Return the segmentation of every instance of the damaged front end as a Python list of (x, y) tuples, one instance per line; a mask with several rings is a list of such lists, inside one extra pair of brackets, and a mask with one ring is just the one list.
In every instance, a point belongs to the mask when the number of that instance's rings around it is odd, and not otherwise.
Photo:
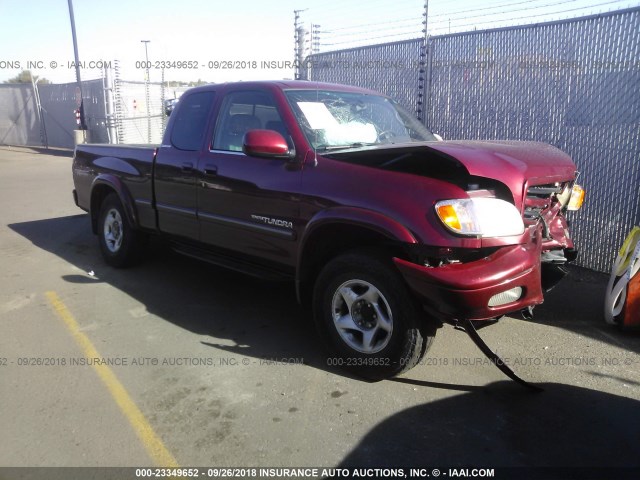
[[(572, 181), (548, 183), (533, 180), (526, 183), (519, 219), (504, 220), (516, 210), (512, 204), (503, 211), (499, 208), (483, 213), (482, 208), (472, 204), (475, 199), (495, 199), (491, 191), (469, 191), (470, 200), (437, 202), (435, 206), (436, 213), (446, 228), (456, 234), (476, 234), (480, 240), (480, 249), (424, 248), (416, 247), (411, 261), (395, 258), (395, 263), (412, 290), (420, 296), (430, 316), (454, 325), (456, 329), (464, 331), (485, 355), (504, 373), (515, 381), (534, 390), (539, 389), (520, 378), (487, 345), (477, 333), (478, 329), (495, 323), (503, 315), (519, 312), (524, 319), (532, 319), (534, 306), (543, 303), (543, 294), (553, 288), (568, 272), (566, 266), (578, 256), (569, 232), (566, 211), (579, 209), (584, 199), (584, 190)], [(520, 237), (515, 236), (518, 222), (523, 225)], [(495, 222), (492, 216), (499, 217), (501, 222)], [(485, 230), (478, 229), (484, 222)], [(501, 205), (493, 200), (496, 207)]]
[(465, 331), (478, 347), (509, 377), (526, 385), (481, 339), (476, 330), (495, 323), (501, 316), (517, 313), (526, 319), (532, 319), (534, 307), (542, 303), (544, 293), (553, 288), (567, 273), (566, 265), (577, 257), (577, 252), (569, 232), (566, 211), (579, 209), (584, 198), (584, 190), (575, 184), (576, 168), (570, 157), (551, 145), (533, 142), (485, 141), (443, 141), (414, 145), (362, 148), (331, 153), (329, 158), (388, 171), (427, 178), (421, 191), (414, 190), (415, 201), (428, 206), (423, 224), (413, 224), (420, 241), (415, 244), (405, 244), (405, 253), (393, 259), (406, 283), (423, 305), (430, 318)]
[(521, 182), (520, 189), (501, 187), (495, 180), (472, 176), (465, 190), (467, 197), (435, 201), (432, 216), (451, 237), (468, 239), (467, 247), (428, 246), (423, 244), (408, 246), (407, 259), (395, 258), (395, 263), (410, 287), (423, 301), (430, 314), (441, 321), (454, 324), (463, 319), (475, 321), (491, 320), (515, 312), (521, 312), (525, 318), (530, 318), (533, 307), (543, 302), (543, 294), (553, 288), (567, 273), (566, 265), (577, 258), (577, 252), (570, 234), (565, 212), (579, 209), (584, 199), (584, 189), (575, 183), (575, 178), (550, 182), (544, 177), (534, 177)]
[(542, 288), (544, 292), (548, 292), (560, 282), (568, 273), (566, 265), (577, 258), (577, 252), (569, 232), (568, 223), (565, 214), (567, 210), (578, 210), (582, 205), (584, 198), (584, 189), (573, 182), (557, 182), (552, 184), (547, 184), (527, 186), (525, 199), (523, 216), (525, 223), (531, 225), (538, 224), (542, 226), (542, 235), (543, 239), (541, 257)]
[[(489, 320), (543, 303), (543, 295), (541, 284), (541, 266), (540, 261), (542, 241), (541, 228), (531, 227), (524, 235), (532, 237), (530, 241), (516, 245), (482, 248), (474, 252), (476, 256), (468, 256), (459, 249), (450, 249), (450, 255), (437, 260), (433, 257), (429, 257), (420, 264), (398, 258), (393, 259), (396, 265), (412, 290), (420, 297), (431, 316), (445, 323), (455, 324), (462, 318), (476, 321)], [(439, 266), (432, 266), (437, 261)]]

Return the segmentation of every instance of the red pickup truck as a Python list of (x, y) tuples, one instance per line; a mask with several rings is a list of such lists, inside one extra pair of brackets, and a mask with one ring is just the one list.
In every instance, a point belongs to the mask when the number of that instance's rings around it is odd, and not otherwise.
[(121, 268), (138, 260), (146, 238), (151, 234), (164, 235), (179, 252), (256, 276), (294, 281), (300, 302), (311, 306), (320, 337), (327, 343), (336, 362), (372, 379), (386, 378), (408, 370), (422, 358), (442, 322), (453, 323), (481, 343), (475, 330), (513, 311), (529, 316), (534, 306), (543, 302), (543, 293), (566, 274), (565, 264), (577, 257), (564, 213), (580, 206), (585, 192), (575, 183), (576, 167), (567, 155), (550, 145), (530, 142), (482, 141), (441, 141), (393, 100), (375, 92), (347, 86), (295, 81), (233, 83), (198, 87), (184, 93), (170, 117), (161, 146), (78, 145), (73, 162), (75, 204), (89, 212), (106, 263)]

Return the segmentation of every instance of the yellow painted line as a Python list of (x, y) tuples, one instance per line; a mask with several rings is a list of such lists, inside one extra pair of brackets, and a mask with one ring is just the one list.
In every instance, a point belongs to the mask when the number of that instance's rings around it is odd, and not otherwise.
[[(174, 468), (180, 467), (176, 460), (166, 447), (113, 372), (107, 365), (99, 365), (93, 364), (94, 369), (109, 391), (118, 406), (129, 422), (150, 455), (159, 467)], [(87, 358), (102, 358), (88, 337), (81, 331), (77, 322), (71, 313), (55, 292), (47, 291), (46, 296), (57, 315), (61, 318)]]

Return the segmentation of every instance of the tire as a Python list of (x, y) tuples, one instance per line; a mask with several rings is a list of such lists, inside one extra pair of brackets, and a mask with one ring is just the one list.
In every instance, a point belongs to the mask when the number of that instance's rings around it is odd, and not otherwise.
[(315, 283), (313, 299), (314, 320), (319, 333), (333, 356), (328, 357), (328, 365), (342, 366), (362, 377), (372, 380), (380, 380), (393, 377), (410, 369), (420, 361), (432, 343), (436, 331), (424, 322), (422, 310), (410, 294), (401, 277), (390, 262), (375, 254), (348, 253), (334, 259), (322, 270)]
[(140, 261), (145, 238), (144, 234), (133, 229), (128, 220), (121, 202), (116, 193), (110, 193), (103, 200), (100, 207), (98, 226), (98, 233), (101, 252), (106, 263), (117, 268), (124, 268), (132, 265)]

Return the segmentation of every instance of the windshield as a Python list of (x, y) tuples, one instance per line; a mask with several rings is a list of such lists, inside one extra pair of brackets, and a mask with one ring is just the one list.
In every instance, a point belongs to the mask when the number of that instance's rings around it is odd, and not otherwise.
[(318, 151), (324, 151), (372, 145), (413, 142), (436, 141), (435, 137), (418, 120), (389, 98), (361, 93), (315, 90), (289, 90), (285, 92), (289, 102), (310, 144)]

